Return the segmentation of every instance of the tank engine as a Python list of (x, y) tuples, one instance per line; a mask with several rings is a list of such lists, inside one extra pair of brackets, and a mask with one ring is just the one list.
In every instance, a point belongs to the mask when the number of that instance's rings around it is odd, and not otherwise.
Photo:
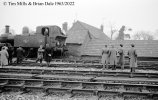
[(49, 44), (52, 49), (52, 56), (55, 57), (63, 56), (64, 52), (67, 51), (65, 44), (66, 36), (66, 35), (62, 33), (64, 32), (62, 32), (60, 27), (53, 25), (55, 26), (38, 26), (36, 29), (36, 33), (34, 34), (29, 34), (15, 35), (14, 38), (14, 44), (13, 44), (16, 49), (17, 47), (21, 46), (25, 49), (26, 53), (25, 57), (35, 57), (37, 55), (37, 51), (40, 45), (43, 45), (45, 47), (46, 44)]

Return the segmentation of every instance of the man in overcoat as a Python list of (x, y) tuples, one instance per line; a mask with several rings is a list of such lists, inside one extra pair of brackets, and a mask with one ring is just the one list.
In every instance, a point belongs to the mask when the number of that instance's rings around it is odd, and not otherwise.
[(112, 70), (116, 70), (117, 60), (117, 52), (115, 48), (114, 49), (114, 45), (111, 45), (111, 49), (109, 51), (110, 61), (110, 65), (112, 65)]
[(12, 60), (14, 52), (14, 48), (11, 44), (8, 48), (8, 55), (9, 53), (8, 64), (12, 65), (10, 64), (12, 64)]
[(45, 61), (47, 62), (47, 66), (50, 66), (50, 64), (52, 57), (51, 58), (52, 51), (50, 46), (48, 45), (50, 44), (46, 44), (45, 53)]
[(17, 53), (17, 64), (20, 63), (20, 65), (24, 57), (24, 52), (25, 52), (23, 48), (20, 46), (19, 45), (19, 49), (18, 47), (16, 51)]
[(4, 48), (6, 47), (2, 47), (2, 50), (0, 52), (0, 56), (1, 60), (0, 58), (1, 66), (2, 68), (4, 65), (8, 65), (8, 59), (9, 55), (6, 49)]
[(135, 72), (135, 68), (137, 67), (137, 53), (135, 47), (134, 49), (134, 44), (131, 44), (131, 48), (128, 52), (129, 60), (131, 71), (131, 72)]
[(124, 45), (120, 44), (120, 49), (118, 51), (119, 56), (118, 61), (118, 63), (122, 70), (124, 69), (124, 51), (123, 46)]
[(107, 47), (107, 45), (104, 45), (106, 46), (102, 49), (101, 56), (102, 54), (101, 62), (103, 65), (103, 70), (105, 70), (105, 63), (106, 65), (106, 69), (108, 69), (109, 55), (109, 51)]

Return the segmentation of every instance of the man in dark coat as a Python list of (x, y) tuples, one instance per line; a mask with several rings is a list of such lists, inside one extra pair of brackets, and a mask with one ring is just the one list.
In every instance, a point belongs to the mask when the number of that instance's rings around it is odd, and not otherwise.
[(45, 53), (45, 61), (47, 62), (47, 66), (50, 66), (51, 58), (51, 54), (52, 52), (50, 47), (49, 44), (46, 44)]
[(114, 49), (114, 45), (112, 45), (110, 50), (109, 50), (110, 64), (111, 66), (112, 64), (112, 70), (116, 70), (117, 60), (117, 52), (115, 48)]
[(122, 71), (124, 68), (124, 52), (123, 45), (121, 43), (120, 46), (121, 47), (118, 51), (119, 56), (118, 61), (119, 66), (120, 64)]
[(103, 65), (103, 71), (105, 68), (105, 63), (106, 65), (106, 69), (108, 69), (109, 55), (109, 51), (107, 47), (107, 45), (105, 45), (105, 46), (102, 50), (101, 54), (102, 54), (101, 62)]
[(12, 64), (12, 60), (14, 52), (14, 47), (10, 45), (8, 48), (8, 52), (9, 56), (8, 60), (8, 64)]
[(135, 68), (137, 67), (137, 53), (135, 47), (134, 49), (134, 44), (131, 44), (131, 48), (128, 52), (129, 60), (131, 71), (131, 72), (135, 72)]
[(21, 64), (24, 54), (24, 51), (22, 47), (20, 45), (18, 49), (17, 47), (16, 53), (17, 51), (17, 64), (20, 63)]

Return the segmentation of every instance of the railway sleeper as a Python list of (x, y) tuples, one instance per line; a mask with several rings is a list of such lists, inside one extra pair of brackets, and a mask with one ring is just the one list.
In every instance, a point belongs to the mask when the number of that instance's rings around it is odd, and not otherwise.
[(82, 89), (83, 85), (82, 87), (82, 83), (78, 83), (74, 82), (75, 83), (71, 82), (62, 82), (61, 84), (61, 88), (74, 89)]
[(46, 89), (46, 95), (51, 95), (55, 96), (64, 97), (65, 95), (69, 95), (70, 98), (71, 94), (71, 91), (70, 91), (66, 89), (55, 89), (50, 88)]
[(61, 83), (62, 84), (61, 82), (57, 82), (56, 80), (56, 82), (44, 81), (43, 83), (43, 87), (46, 88), (61, 88), (62, 87)]
[(7, 84), (4, 85), (7, 86), (18, 87), (22, 87), (25, 83), (25, 81), (23, 80), (9, 80)]
[(43, 85), (43, 81), (37, 80), (26, 80), (23, 86), (24, 87), (42, 87)]

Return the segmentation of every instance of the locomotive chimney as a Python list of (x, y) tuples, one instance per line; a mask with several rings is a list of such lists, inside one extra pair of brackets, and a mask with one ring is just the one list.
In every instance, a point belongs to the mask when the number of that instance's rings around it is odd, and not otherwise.
[(102, 25), (101, 24), (100, 29), (103, 33), (104, 29), (104, 26)]
[(62, 31), (63, 29), (66, 33), (68, 29), (68, 23), (66, 22), (65, 21), (62, 25)]
[(7, 25), (5, 27), (5, 33), (9, 33), (9, 27), (11, 26)]

